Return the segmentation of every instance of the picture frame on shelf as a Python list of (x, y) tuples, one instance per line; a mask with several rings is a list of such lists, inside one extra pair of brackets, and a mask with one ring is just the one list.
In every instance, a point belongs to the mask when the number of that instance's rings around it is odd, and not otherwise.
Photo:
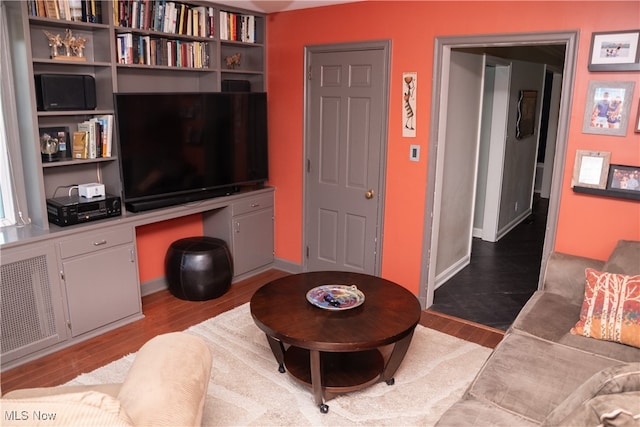
[(69, 127), (59, 126), (61, 127), (47, 127), (39, 128), (39, 145), (43, 163), (44, 162), (50, 162), (70, 159), (71, 148), (69, 140)]
[(593, 71), (635, 71), (640, 70), (640, 50), (639, 46), (640, 36), (640, 29), (636, 30), (632, 30), (601, 32), (596, 32), (592, 33), (588, 70)]
[(635, 82), (631, 81), (589, 81), (588, 89), (583, 122), (583, 133), (596, 134), (614, 136), (626, 136)]
[(517, 106), (516, 135), (516, 139), (520, 140), (526, 137), (533, 135), (535, 131), (535, 117), (536, 113), (537, 91), (533, 90), (521, 90), (520, 93)]
[(602, 189), (606, 189), (610, 162), (611, 152), (602, 152), (583, 150), (577, 150), (574, 167), (572, 183), (572, 188), (576, 186), (582, 187)]
[(610, 165), (606, 189), (616, 191), (632, 193), (640, 197), (640, 166), (635, 166), (619, 165)]

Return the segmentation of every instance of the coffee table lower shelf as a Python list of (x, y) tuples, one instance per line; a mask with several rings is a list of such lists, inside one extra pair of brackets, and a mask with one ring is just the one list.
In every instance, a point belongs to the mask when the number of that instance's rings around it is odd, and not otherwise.
[[(379, 381), (384, 367), (384, 358), (379, 350), (374, 349), (357, 352), (320, 352), (320, 359), (322, 386), (327, 401), (331, 397), (327, 393), (334, 394), (345, 393), (361, 389)], [(310, 350), (290, 346), (285, 353), (285, 367), (291, 376), (305, 386), (312, 388), (312, 379), (310, 357)]]

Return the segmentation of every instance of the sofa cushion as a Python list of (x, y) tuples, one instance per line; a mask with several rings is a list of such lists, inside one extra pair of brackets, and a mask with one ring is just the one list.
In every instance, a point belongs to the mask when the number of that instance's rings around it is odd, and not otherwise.
[(130, 426), (134, 424), (122, 408), (118, 400), (106, 394), (94, 391), (88, 391), (79, 393), (66, 393), (53, 395), (32, 397), (21, 399), (4, 398), (0, 400), (0, 407), (2, 407), (2, 426), (80, 426), (84, 427), (99, 426)]
[(621, 362), (631, 362), (640, 360), (640, 349), (630, 346), (608, 341), (597, 340), (580, 336), (574, 335), (569, 332), (579, 318), (580, 306), (570, 303), (566, 298), (553, 293), (542, 291), (537, 291), (523, 308), (511, 327), (510, 331), (520, 331), (547, 340), (555, 342), (589, 353), (600, 355)]
[(527, 418), (540, 422), (559, 404), (563, 401), (588, 378), (602, 369), (620, 363), (611, 359), (587, 353), (521, 333), (516, 330), (505, 336), (472, 383), (467, 393), (471, 396), (489, 401), (499, 407)]
[(581, 304), (584, 296), (584, 272), (586, 268), (602, 269), (605, 263), (604, 261), (596, 260), (589, 258), (565, 254), (557, 252), (553, 252), (550, 256), (544, 274), (544, 290), (550, 292), (561, 295), (566, 298), (572, 303), (579, 305)]
[(586, 272), (586, 280), (585, 295), (580, 314), (580, 318), (575, 327), (571, 329), (571, 333), (588, 337), (627, 344), (640, 348), (640, 275), (632, 276), (603, 272), (588, 268)]
[(210, 377), (212, 358), (210, 349), (202, 338), (183, 332), (176, 332), (157, 336), (144, 344), (138, 352), (119, 393), (118, 398), (126, 412), (137, 425), (169, 426), (200, 425), (202, 418)]
[(488, 402), (471, 397), (467, 397), (459, 400), (446, 411), (436, 424), (437, 427), (483, 426), (506, 426), (511, 427), (516, 426), (520, 427), (537, 426), (539, 423), (502, 409)]
[(603, 266), (602, 270), (607, 272), (630, 275), (640, 275), (640, 241), (636, 241), (620, 240), (617, 244), (610, 256)]
[(640, 363), (632, 363), (613, 366), (596, 373), (581, 385), (570, 395), (544, 420), (543, 425), (548, 426), (583, 425), (597, 425), (605, 421), (602, 416), (609, 413), (611, 426), (615, 420), (625, 420), (629, 413), (637, 415), (640, 413)]

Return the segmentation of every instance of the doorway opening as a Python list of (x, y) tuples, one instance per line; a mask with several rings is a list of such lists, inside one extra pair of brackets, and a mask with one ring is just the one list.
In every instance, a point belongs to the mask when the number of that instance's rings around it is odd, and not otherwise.
[[(547, 135), (555, 136), (556, 144), (540, 144), (536, 139), (534, 148), (545, 146), (543, 166), (536, 163), (539, 156), (534, 152), (531, 167), (532, 179), (529, 190), (529, 206), (509, 227), (501, 227), (503, 234), (497, 239), (508, 243), (518, 236), (517, 229), (526, 227), (537, 230), (540, 246), (538, 260), (533, 269), (514, 266), (499, 252), (481, 261), (500, 267), (492, 273), (487, 270), (473, 273), (474, 287), (482, 280), (495, 289), (500, 281), (517, 283), (524, 275), (534, 282), (532, 292), (540, 285), (541, 273), (554, 246), (560, 193), (560, 183), (563, 173), (575, 64), (577, 34), (573, 32), (551, 33), (440, 38), (436, 39), (436, 59), (434, 63), (434, 89), (433, 93), (425, 221), (425, 233), (423, 241), (423, 261), (420, 297), (425, 307), (430, 307), (434, 302), (438, 275), (455, 264), (447, 281), (472, 264), (472, 252), (479, 257), (488, 252), (479, 247), (484, 241), (479, 237), (474, 237), (474, 212), (478, 210), (476, 200), (479, 177), (472, 173), (474, 182), (468, 185), (468, 193), (459, 195), (458, 199), (468, 199), (462, 206), (469, 211), (468, 217), (463, 217), (452, 234), (450, 203), (442, 203), (446, 191), (447, 165), (455, 164), (460, 159), (446, 159), (445, 155), (469, 156), (459, 164), (472, 164), (479, 173), (481, 107), (484, 98), (479, 95), (474, 117), (477, 122), (478, 145), (476, 149), (458, 150), (448, 134), (452, 120), (461, 120), (451, 115), (455, 87), (466, 86), (456, 77), (455, 68), (456, 54), (473, 66), (486, 67), (486, 57), (501, 58), (503, 62), (498, 61), (498, 67), (504, 67), (516, 61), (544, 63), (548, 70), (557, 74), (558, 95), (557, 110), (548, 112), (558, 118), (557, 124), (548, 128)], [(533, 175), (537, 169), (541, 174), (536, 180), (536, 187), (544, 181), (549, 193), (542, 197), (542, 191), (534, 191)], [(503, 184), (498, 190), (488, 188), (486, 195), (499, 201), (505, 199), (499, 193), (505, 189)], [(532, 249), (535, 244), (530, 240), (525, 243), (516, 243), (516, 247)], [(454, 262), (437, 262), (451, 253), (455, 254)], [(453, 253), (442, 249), (443, 245), (458, 246)], [(492, 298), (493, 310), (502, 303), (496, 298)], [(512, 156), (505, 156), (503, 150), (501, 160), (512, 160)], [(526, 297), (518, 296), (519, 304), (524, 304)], [(480, 62), (472, 56), (485, 56)], [(513, 267), (510, 274), (504, 270), (508, 267)], [(561, 52), (558, 66), (557, 52)]]

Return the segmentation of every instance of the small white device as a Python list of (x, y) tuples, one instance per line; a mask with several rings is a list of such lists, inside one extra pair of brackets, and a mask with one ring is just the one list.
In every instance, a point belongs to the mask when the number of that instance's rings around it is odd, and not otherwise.
[(86, 184), (79, 184), (78, 189), (79, 195), (86, 198), (101, 197), (105, 197), (105, 191), (104, 184), (94, 183), (90, 183)]

